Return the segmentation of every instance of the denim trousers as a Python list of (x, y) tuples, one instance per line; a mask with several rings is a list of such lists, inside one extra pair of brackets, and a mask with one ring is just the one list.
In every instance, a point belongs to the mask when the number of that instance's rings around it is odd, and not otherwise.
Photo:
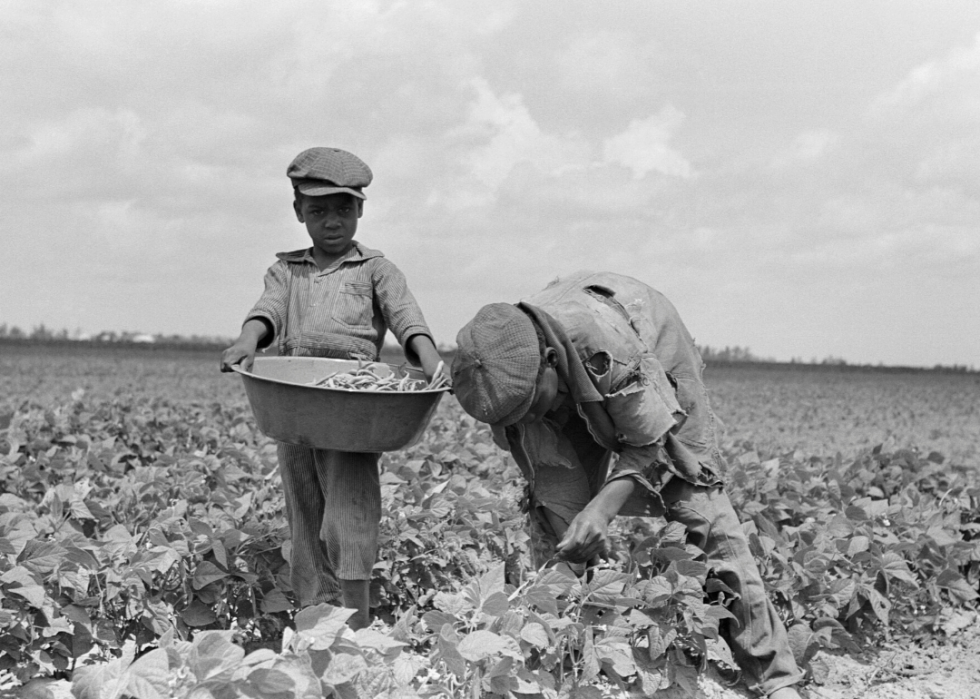
[[(719, 630), (752, 691), (767, 696), (778, 689), (799, 683), (804, 677), (795, 660), (784, 626), (767, 594), (759, 569), (750, 550), (747, 537), (724, 487), (695, 485), (675, 476), (669, 479), (659, 491), (662, 515), (668, 521), (677, 522), (685, 526), (688, 542), (704, 550), (704, 561), (713, 574), (737, 595), (727, 606), (737, 620), (723, 620)], [(530, 517), (532, 561), (538, 567), (553, 557), (557, 539), (545, 513), (547, 493), (541, 499), (532, 491)], [(549, 483), (574, 483), (567, 468), (553, 469), (546, 468), (536, 469), (536, 486), (547, 489)], [(570, 524), (569, 509), (580, 511), (588, 503), (588, 488), (579, 490), (584, 501), (574, 504), (568, 500), (574, 489), (565, 487), (560, 494), (564, 507), (558, 517)]]
[(339, 580), (369, 580), (377, 557), (381, 508), (378, 454), (342, 452), (278, 443), (278, 454), (291, 542), (290, 583), (298, 605), (303, 607), (326, 602), (333, 602), (341, 598)]
[(786, 630), (766, 592), (762, 578), (749, 547), (748, 540), (727, 494), (722, 487), (697, 486), (675, 476), (661, 491), (666, 511), (664, 515), (668, 521), (675, 521), (685, 526), (689, 543), (696, 545), (705, 552), (705, 562), (716, 577), (738, 595), (727, 607), (738, 620), (724, 620), (720, 628), (721, 635), (728, 644), (737, 663), (747, 677), (749, 688), (765, 696), (776, 690), (802, 681), (803, 675), (797, 665), (789, 643)]

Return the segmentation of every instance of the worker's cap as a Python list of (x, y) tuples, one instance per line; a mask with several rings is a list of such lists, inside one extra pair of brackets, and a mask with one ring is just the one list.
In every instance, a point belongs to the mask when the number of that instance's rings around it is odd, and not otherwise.
[(312, 196), (320, 196), (341, 193), (348, 193), (361, 199), (367, 198), (361, 189), (368, 186), (373, 179), (373, 175), (367, 164), (351, 153), (337, 148), (325, 147), (315, 147), (306, 150), (297, 155), (287, 168), (287, 175), (300, 193)]
[(530, 318), (513, 304), (495, 303), (482, 307), (473, 319), (457, 333), (457, 351), (451, 368), (454, 393), (465, 411), (480, 421), (500, 426), (513, 425), (526, 414), (532, 404), (540, 366), (542, 361), (537, 333)]

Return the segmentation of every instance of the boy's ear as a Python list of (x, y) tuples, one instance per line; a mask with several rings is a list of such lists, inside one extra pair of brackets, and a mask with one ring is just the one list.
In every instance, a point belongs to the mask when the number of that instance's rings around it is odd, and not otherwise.
[(558, 354), (556, 349), (552, 347), (545, 347), (543, 358), (545, 363), (548, 367), (553, 368), (557, 367), (558, 363)]
[(357, 218), (361, 218), (363, 214), (364, 200), (357, 198), (353, 198), (355, 199), (358, 213), (357, 214)]
[(302, 212), (301, 205), (301, 201), (298, 199), (294, 199), (293, 205), (294, 211), (296, 215), (299, 222), (304, 224), (304, 218)]

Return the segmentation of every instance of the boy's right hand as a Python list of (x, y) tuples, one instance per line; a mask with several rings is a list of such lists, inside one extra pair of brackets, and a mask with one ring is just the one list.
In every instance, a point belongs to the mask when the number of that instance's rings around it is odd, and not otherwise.
[(251, 370), (257, 348), (261, 342), (272, 334), (272, 329), (266, 320), (256, 318), (251, 318), (244, 324), (240, 335), (232, 345), (223, 351), (220, 363), (220, 369), (223, 373), (232, 371), (234, 366), (238, 365), (245, 371)]
[(246, 343), (237, 342), (224, 350), (221, 356), (220, 369), (223, 372), (232, 372), (234, 366), (239, 365), (243, 370), (248, 371), (251, 369), (254, 360), (256, 349), (254, 345), (250, 346)]

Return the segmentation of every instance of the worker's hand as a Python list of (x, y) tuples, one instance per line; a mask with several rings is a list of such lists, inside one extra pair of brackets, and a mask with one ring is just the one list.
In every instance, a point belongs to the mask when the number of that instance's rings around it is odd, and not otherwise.
[(245, 341), (240, 340), (224, 350), (221, 356), (220, 369), (223, 372), (229, 372), (233, 370), (233, 366), (238, 365), (245, 371), (249, 371), (253, 365), (256, 349), (253, 343)]
[(441, 383), (450, 384), (449, 368), (443, 361), (437, 349), (431, 339), (426, 335), (418, 334), (411, 337), (406, 344), (407, 348), (413, 351), (417, 356), (422, 369), (426, 378), (430, 384), (442, 377)]
[(436, 354), (436, 357), (426, 356), (420, 357), (423, 371), (430, 384), (442, 377), (442, 383), (449, 385), (451, 380), (448, 368), (442, 360)]
[(262, 318), (252, 318), (246, 321), (239, 336), (231, 346), (224, 350), (221, 357), (220, 368), (221, 372), (230, 372), (236, 364), (246, 371), (251, 370), (256, 352), (259, 344), (273, 336), (273, 329), (270, 322)]
[(604, 515), (586, 507), (571, 522), (564, 536), (556, 548), (557, 556), (562, 559), (577, 563), (587, 562), (595, 556), (607, 554), (609, 548), (608, 527), (608, 518)]
[(574, 518), (556, 548), (558, 557), (575, 562), (585, 562), (597, 555), (607, 556), (610, 548), (608, 533), (608, 525), (619, 512), (635, 488), (634, 478), (617, 478), (605, 484), (600, 491)]

